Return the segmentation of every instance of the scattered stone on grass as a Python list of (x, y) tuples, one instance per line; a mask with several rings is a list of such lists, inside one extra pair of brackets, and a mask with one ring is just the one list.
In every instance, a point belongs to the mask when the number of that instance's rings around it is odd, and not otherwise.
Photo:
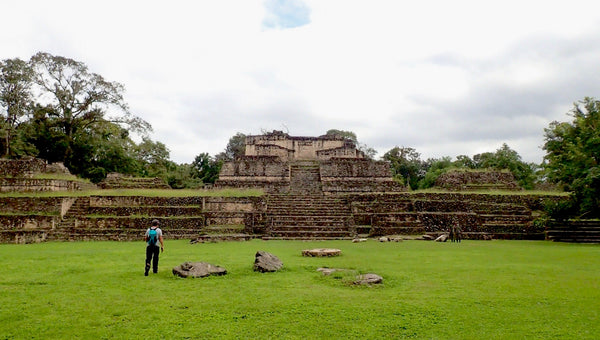
[(354, 285), (363, 285), (380, 284), (383, 282), (383, 278), (377, 274), (369, 273), (370, 274), (365, 274), (357, 276), (356, 281), (353, 282)]
[(421, 239), (426, 240), (433, 240), (436, 239), (432, 236), (427, 234), (424, 234), (421, 238)]
[(276, 256), (270, 253), (263, 251), (258, 251), (255, 256), (254, 271), (265, 272), (274, 272), (280, 270), (283, 266), (282, 261)]
[(443, 234), (441, 235), (435, 239), (435, 242), (446, 242), (448, 240), (448, 236), (447, 234)]
[(323, 267), (322, 268), (318, 268), (317, 271), (321, 272), (324, 276), (328, 276), (335, 272), (346, 271), (348, 271), (348, 269), (335, 268), (331, 268)]
[(384, 236), (382, 237), (381, 237), (378, 239), (380, 243), (381, 242), (389, 242), (390, 240), (390, 238), (385, 236)]
[(369, 239), (366, 238), (356, 238), (352, 240), (352, 243), (356, 243), (365, 242)]
[(318, 249), (302, 250), (302, 256), (311, 257), (331, 257), (338, 256), (342, 253), (340, 249), (326, 248), (316, 248)]
[(195, 278), (202, 277), (206, 277), (212, 275), (218, 276), (227, 274), (226, 269), (221, 267), (217, 266), (204, 262), (185, 262), (180, 265), (173, 268), (173, 274), (184, 278), (190, 277), (190, 276)]

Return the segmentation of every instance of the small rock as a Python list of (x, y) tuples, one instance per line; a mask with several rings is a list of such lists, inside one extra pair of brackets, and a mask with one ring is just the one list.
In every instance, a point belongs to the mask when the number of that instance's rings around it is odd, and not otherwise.
[(383, 280), (384, 279), (380, 276), (376, 274), (368, 273), (370, 274), (366, 274), (357, 276), (356, 281), (352, 282), (356, 285), (364, 285), (377, 284), (381, 284)]
[(427, 240), (434, 240), (434, 237), (430, 235), (426, 234), (422, 236), (422, 239)]
[(379, 242), (388, 242), (391, 240), (387, 237), (381, 237), (377, 240), (379, 240)]
[(265, 272), (274, 272), (280, 270), (283, 266), (282, 261), (276, 256), (270, 253), (262, 251), (258, 251), (255, 256), (254, 271)]
[(180, 265), (173, 268), (172, 270), (173, 274), (184, 278), (189, 277), (206, 277), (212, 275), (223, 275), (227, 274), (227, 269), (204, 262), (185, 262)]
[(365, 238), (356, 238), (352, 240), (352, 243), (356, 243), (365, 242), (368, 240)]
[(390, 238), (390, 242), (402, 242), (403, 240), (403, 238), (401, 237), (392, 237), (394, 238)]
[(342, 253), (340, 249), (320, 248), (316, 248), (318, 249), (302, 250), (302, 256), (313, 257), (329, 257), (338, 256)]
[(335, 272), (342, 271), (346, 271), (346, 269), (328, 268), (318, 268), (317, 271), (321, 272), (324, 276), (328, 276)]
[(447, 234), (443, 234), (441, 235), (435, 239), (435, 242), (446, 242), (448, 240), (448, 236)]

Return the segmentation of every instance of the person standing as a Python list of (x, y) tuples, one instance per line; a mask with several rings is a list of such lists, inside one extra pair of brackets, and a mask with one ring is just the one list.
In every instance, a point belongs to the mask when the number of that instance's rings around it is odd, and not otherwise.
[(158, 272), (159, 253), (164, 251), (164, 247), (162, 230), (159, 227), (159, 221), (155, 219), (151, 222), (151, 227), (146, 230), (145, 236), (145, 240), (147, 244), (146, 251), (145, 270), (144, 275), (148, 276), (151, 264), (152, 263), (153, 274)]

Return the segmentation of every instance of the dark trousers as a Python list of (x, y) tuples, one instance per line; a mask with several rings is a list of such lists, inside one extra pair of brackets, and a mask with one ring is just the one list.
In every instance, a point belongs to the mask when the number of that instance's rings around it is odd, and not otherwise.
[(145, 274), (146, 273), (148, 273), (150, 268), (151, 262), (152, 262), (153, 273), (157, 273), (158, 271), (158, 267), (160, 248), (159, 246), (152, 245), (148, 245), (146, 249)]

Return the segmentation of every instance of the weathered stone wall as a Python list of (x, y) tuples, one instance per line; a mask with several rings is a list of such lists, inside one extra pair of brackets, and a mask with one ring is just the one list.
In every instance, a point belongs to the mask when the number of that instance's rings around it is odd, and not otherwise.
[(127, 176), (120, 174), (112, 173), (108, 175), (106, 179), (99, 183), (99, 187), (103, 189), (171, 189), (169, 185), (161, 178), (142, 178)]
[(58, 224), (60, 220), (59, 216), (22, 215), (0, 215), (0, 243), (34, 243), (46, 241)]
[(0, 197), (0, 213), (5, 214), (51, 214), (60, 215), (60, 211), (63, 198), (61, 197)]
[(303, 160), (325, 160), (334, 157), (364, 158), (364, 154), (358, 150), (352, 142), (338, 136), (302, 137), (294, 137), (284, 133), (280, 132), (271, 134), (254, 136), (247, 136), (245, 142), (246, 146), (245, 151), (245, 156), (278, 156), (282, 161)]
[(219, 177), (215, 184), (215, 188), (260, 188), (268, 192), (274, 193), (279, 192), (285, 192), (289, 190), (290, 176), (289, 163), (281, 161), (278, 157), (272, 156), (248, 156), (236, 161), (223, 164)]
[(20, 159), (16, 160), (8, 159), (0, 159), (0, 177), (29, 177), (33, 174), (45, 172), (46, 166), (47, 164), (45, 160), (33, 158), (27, 158), (25, 159)]
[(487, 237), (517, 239), (544, 239), (544, 228), (533, 224), (534, 216), (531, 211), (543, 209), (544, 201), (555, 201), (565, 199), (565, 196), (527, 195), (499, 195), (456, 193), (400, 193), (396, 194), (372, 194), (354, 195), (350, 197), (355, 224), (372, 226), (369, 230), (371, 235), (410, 234), (428, 233), (439, 234), (447, 232), (452, 224), (459, 223), (466, 238), (472, 238), (476, 239)]
[(450, 171), (439, 176), (435, 183), (435, 186), (449, 190), (457, 191), (474, 190), (487, 190), (491, 189), (500, 190), (521, 190), (512, 173), (500, 171), (493, 171)]
[(337, 178), (341, 177), (343, 178), (350, 177), (354, 178), (358, 177), (369, 178), (391, 178), (391, 171), (389, 162), (381, 161), (373, 161), (365, 159), (347, 159), (335, 158), (320, 163), (321, 178), (326, 178), (330, 177)]
[(227, 179), (230, 177), (252, 177), (258, 180), (262, 178), (282, 179), (289, 178), (289, 165), (287, 162), (283, 162), (276, 157), (272, 156), (254, 156), (250, 157), (245, 157), (237, 161), (224, 163), (219, 178), (220, 179)]
[(94, 188), (96, 187), (92, 184), (76, 181), (53, 179), (42, 179), (20, 178), (0, 178), (0, 192), (43, 192), (66, 191), (71, 191)]
[(404, 191), (407, 189), (392, 179), (390, 165), (388, 162), (380, 161), (373, 161), (365, 159), (348, 159), (334, 158), (320, 163), (320, 172), (323, 190), (327, 194), (351, 193), (370, 192), (397, 192)]

